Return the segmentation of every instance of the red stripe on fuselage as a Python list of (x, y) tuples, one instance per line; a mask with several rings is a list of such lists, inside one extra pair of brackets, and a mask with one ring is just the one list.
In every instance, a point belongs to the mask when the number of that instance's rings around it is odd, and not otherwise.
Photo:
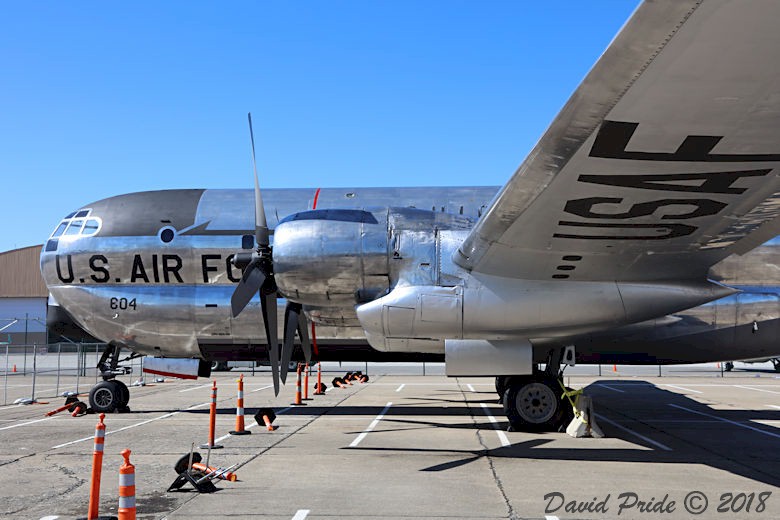
[(191, 379), (195, 380), (198, 376), (189, 375), (160, 371), (144, 368), (142, 372), (158, 375), (169, 377), (174, 377), (184, 379)]

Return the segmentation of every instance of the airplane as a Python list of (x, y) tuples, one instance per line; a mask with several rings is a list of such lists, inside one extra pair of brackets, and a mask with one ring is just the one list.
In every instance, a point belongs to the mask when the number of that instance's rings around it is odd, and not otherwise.
[(772, 65), (780, 48), (780, 3), (666, 0), (641, 3), (504, 187), (261, 189), (255, 168), (255, 190), (168, 190), (120, 195), (85, 205), (62, 220), (41, 250), (41, 271), (52, 295), (64, 313), (92, 335), (111, 344), (99, 365), (105, 379), (90, 392), (90, 406), (107, 410), (126, 405), (129, 395), (118, 380), (121, 348), (156, 357), (158, 372), (208, 376), (209, 361), (224, 359), (270, 360), (276, 393), (297, 342), (307, 359), (314, 344), (307, 323), (316, 324), (318, 356), (426, 356), (444, 360), (447, 376), (493, 376), (511, 428), (522, 430), (557, 430), (568, 413), (561, 399), (563, 369), (572, 363), (686, 363), (777, 357), (780, 352), (780, 181), (777, 174), (780, 161), (780, 69)]

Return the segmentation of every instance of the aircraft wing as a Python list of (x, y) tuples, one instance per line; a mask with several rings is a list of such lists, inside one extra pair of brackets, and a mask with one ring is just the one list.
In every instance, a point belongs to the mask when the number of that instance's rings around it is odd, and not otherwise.
[(710, 266), (732, 253), (742, 254), (779, 233), (780, 181), (778, 174), (780, 163), (780, 50), (780, 3), (773, 0), (742, 2), (719, 0), (656, 0), (642, 3), (582, 82), (521, 166), (498, 194), (453, 258), (459, 265), (476, 272), (524, 279), (618, 280), (633, 281), (704, 277)]

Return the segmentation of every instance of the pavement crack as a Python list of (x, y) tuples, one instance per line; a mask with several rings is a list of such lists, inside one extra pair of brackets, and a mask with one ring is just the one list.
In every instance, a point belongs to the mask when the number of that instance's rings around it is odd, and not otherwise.
[(31, 457), (36, 455), (38, 453), (30, 453), (13, 459), (1, 462), (0, 463), (0, 467), (1, 467), (15, 463), (27, 458)]
[(493, 458), (490, 454), (490, 449), (485, 441), (476, 416), (472, 407), (462, 386), (458, 379), (458, 387), (461, 392), (463, 398), (467, 405), (467, 409), (476, 429), (476, 435), (479, 443), (482, 447), (482, 455), (486, 458), (495, 484), (507, 509), (509, 520), (520, 520), (513, 507), (506, 492), (502, 481), (497, 472)]

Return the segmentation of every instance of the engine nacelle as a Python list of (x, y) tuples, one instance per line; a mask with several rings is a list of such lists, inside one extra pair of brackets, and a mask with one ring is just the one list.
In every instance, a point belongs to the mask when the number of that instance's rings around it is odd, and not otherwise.
[(325, 209), (301, 212), (288, 216), (277, 225), (274, 231), (273, 255), (275, 279), (279, 289), (286, 298), (308, 305), (317, 306), (351, 305), (375, 299), (390, 290), (388, 209), (372, 211), (349, 209)]

